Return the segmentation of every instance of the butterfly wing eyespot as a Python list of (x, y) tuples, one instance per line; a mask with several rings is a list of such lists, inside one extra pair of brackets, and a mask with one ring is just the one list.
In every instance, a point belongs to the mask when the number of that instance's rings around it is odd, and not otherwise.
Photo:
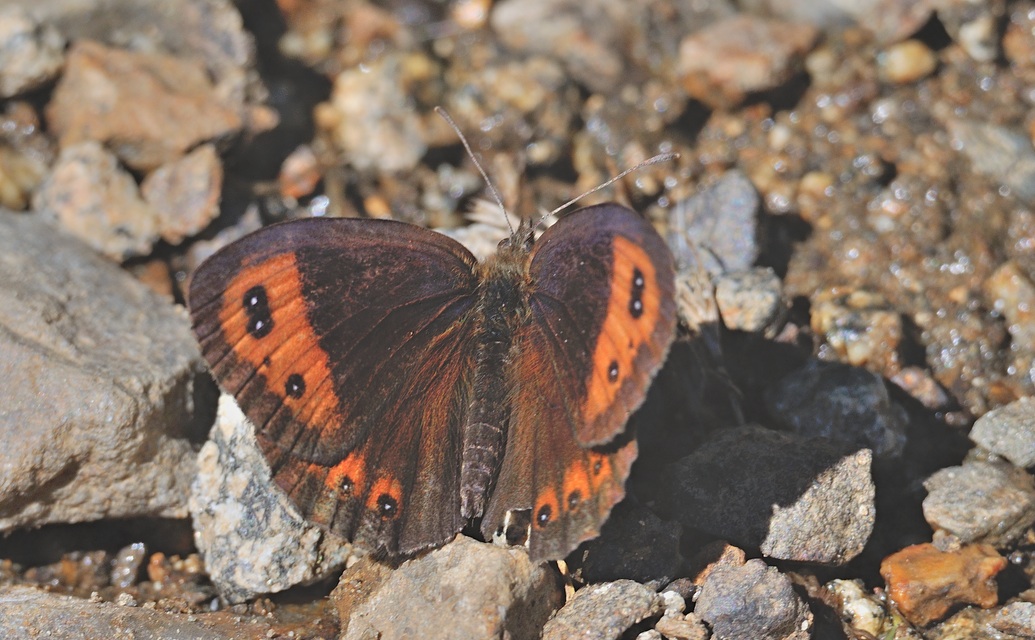
[(533, 560), (556, 559), (566, 556), (581, 542), (597, 535), (613, 506), (624, 496), (624, 485), (637, 452), (635, 439), (624, 428), (629, 415), (642, 403), (653, 375), (662, 365), (675, 334), (674, 272), (668, 247), (647, 221), (631, 210), (612, 204), (581, 209), (562, 219), (542, 235), (531, 256), (530, 322), (518, 330), (512, 376), (515, 393), (502, 467), (482, 525), (487, 536), (498, 527), (508, 510), (531, 509), (532, 523), (529, 545)]
[(308, 219), (267, 227), (223, 249), (194, 272), (189, 298), (194, 330), (213, 374), (224, 390), (233, 394), (256, 430), (257, 439), (276, 480), (307, 518), (347, 538), (394, 553), (408, 553), (444, 543), (463, 527), (457, 509), (461, 406), (468, 402), (476, 286), (473, 256), (454, 241), (428, 230), (384, 220)]

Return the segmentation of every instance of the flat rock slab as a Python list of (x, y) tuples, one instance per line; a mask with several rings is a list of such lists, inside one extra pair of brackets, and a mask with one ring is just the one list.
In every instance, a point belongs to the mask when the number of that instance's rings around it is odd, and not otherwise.
[(353, 547), (345, 540), (327, 533), (301, 516), (284, 493), (271, 479), (269, 469), (255, 441), (253, 427), (230, 396), (224, 394), (220, 399), (216, 423), (198, 457), (198, 474), (191, 488), (190, 506), (195, 532), (195, 541), (204, 558), (211, 580), (224, 598), (231, 602), (239, 602), (331, 576), (345, 565)]
[(12, 586), (0, 588), (0, 638), (44, 638), (52, 640), (95, 640), (101, 638), (129, 638), (175, 640), (221, 640), (271, 637), (273, 625), (263, 620), (244, 620), (241, 616), (227, 612), (204, 614), (172, 614), (139, 607), (94, 602), (74, 597), (50, 593), (29, 587)]
[(957, 467), (943, 468), (931, 475), (923, 484), (930, 494), (923, 501), (923, 516), (934, 529), (948, 531), (965, 543), (981, 542), (993, 545), (1004, 546), (1019, 538), (1035, 521), (1035, 479), (1023, 470), (1004, 462), (989, 462), (974, 460)]
[(190, 479), (194, 475), (196, 447), (208, 425), (196, 409), (206, 405), (195, 393), (196, 372), (203, 366), (185, 311), (164, 300), (109, 261), (101, 258), (79, 241), (54, 230), (35, 215), (0, 212), (0, 362), (0, 449), (0, 533), (23, 527), (124, 517), (186, 517)]

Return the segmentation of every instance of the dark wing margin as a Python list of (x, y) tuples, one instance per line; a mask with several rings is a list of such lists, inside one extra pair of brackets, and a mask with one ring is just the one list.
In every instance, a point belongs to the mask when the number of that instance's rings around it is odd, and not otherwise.
[(444, 543), (462, 527), (458, 503), (460, 428), (470, 400), (477, 278), (472, 271), (476, 260), (460, 244), (434, 232), (390, 220), (306, 219), (266, 227), (223, 249), (195, 270), (190, 288), (189, 301), (194, 328), (204, 355), (221, 387), (234, 396), (256, 429), (257, 438), (276, 480), (307, 518), (365, 546), (401, 555)]

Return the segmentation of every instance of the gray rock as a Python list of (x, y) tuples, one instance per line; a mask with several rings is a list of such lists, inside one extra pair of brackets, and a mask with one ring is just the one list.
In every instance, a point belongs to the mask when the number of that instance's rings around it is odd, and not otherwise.
[(881, 377), (865, 369), (834, 362), (811, 360), (802, 367), (788, 375), (765, 391), (765, 402), (772, 417), (782, 426), (804, 437), (821, 437), (846, 450), (859, 447), (869, 447), (877, 458), (892, 458), (901, 455), (905, 447), (907, 418), (904, 409), (893, 402)]
[(970, 160), (974, 170), (1011, 189), (1020, 200), (1030, 205), (1035, 204), (1035, 152), (1030, 137), (1021, 131), (980, 121), (952, 118), (946, 124), (949, 132), (961, 147), (962, 153)]
[(517, 640), (530, 640), (538, 637), (546, 618), (563, 602), (563, 593), (555, 570), (549, 565), (533, 565), (524, 549), (519, 547), (505, 548), (479, 542), (459, 535), (452, 543), (404, 563), (395, 570), (365, 558), (346, 571), (332, 597), (342, 622), (341, 640), (376, 638), (411, 638), (465, 640), (508, 637)]
[(710, 625), (716, 640), (806, 640), (810, 638), (813, 616), (807, 605), (795, 593), (790, 579), (757, 558), (740, 565), (722, 563), (712, 568), (703, 582), (694, 612)]
[(549, 620), (543, 630), (542, 640), (597, 639), (601, 640), (622, 638), (625, 632), (635, 624), (660, 611), (662, 602), (654, 590), (631, 580), (622, 580), (614, 582), (587, 586), (576, 593), (574, 597)]
[(770, 267), (760, 267), (743, 271), (725, 273), (717, 278), (715, 289), (715, 299), (724, 324), (728, 329), (749, 332), (762, 332), (768, 329), (773, 329), (786, 310), (786, 305), (783, 299), (780, 279)]
[(18, 382), (0, 386), (0, 513), (0, 533), (14, 528), (122, 517), (185, 517), (189, 483), (194, 474), (196, 451), (191, 440), (200, 440), (206, 428), (194, 382), (202, 362), (184, 309), (173, 306), (77, 240), (53, 230), (35, 215), (0, 213), (0, 380)]
[(245, 619), (229, 612), (202, 614), (185, 614), (165, 613), (142, 607), (117, 605), (112, 603), (95, 603), (83, 599), (20, 586), (0, 587), (0, 637), (11, 639), (45, 637), (52, 640), (95, 640), (99, 638), (131, 638), (173, 640), (222, 640), (271, 637), (274, 625), (255, 616)]
[(1035, 638), (1035, 603), (1019, 601), (1003, 606), (996, 614), (991, 626), (999, 631), (1025, 638)]
[(1028, 397), (1019, 399), (1007, 405), (988, 412), (976, 421), (969, 435), (970, 439), (987, 450), (1008, 460), (1016, 466), (1022, 468), (1035, 467), (1035, 398)]
[(741, 171), (732, 170), (725, 173), (720, 179), (694, 195), (677, 203), (670, 211), (668, 243), (680, 268), (690, 265), (701, 265), (713, 276), (730, 271), (744, 271), (753, 266), (759, 254), (758, 223), (760, 200), (754, 185)]
[(1022, 470), (1002, 462), (968, 461), (964, 466), (943, 468), (932, 475), (923, 483), (929, 494), (923, 501), (923, 515), (931, 527), (953, 533), (962, 543), (981, 542), (1001, 547), (1016, 539), (1035, 522), (1035, 480)]
[(864, 449), (846, 456), (819, 439), (808, 439), (755, 426), (747, 426), (724, 431), (690, 455), (666, 468), (667, 506), (683, 524), (761, 551), (771, 558), (841, 565), (860, 553), (872, 532), (875, 516), (875, 489), (870, 476), (871, 453)]
[(220, 399), (217, 420), (198, 457), (198, 473), (191, 487), (190, 507), (197, 545), (213, 583), (229, 602), (240, 602), (261, 594), (272, 593), (327, 577), (343, 567), (352, 550), (350, 544), (306, 521), (270, 477), (269, 469), (255, 441), (254, 428), (247, 420), (232, 397), (224, 394)]
[(64, 62), (64, 39), (52, 25), (42, 25), (35, 22), (26, 12), (24, 8), (16, 5), (10, 5), (0, 10), (0, 98), (8, 98), (36, 88), (56, 77)]

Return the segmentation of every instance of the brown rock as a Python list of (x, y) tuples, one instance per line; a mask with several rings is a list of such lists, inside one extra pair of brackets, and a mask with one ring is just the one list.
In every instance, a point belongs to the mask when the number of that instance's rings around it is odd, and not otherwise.
[(881, 563), (880, 572), (886, 582), (888, 594), (903, 615), (915, 624), (926, 625), (943, 617), (955, 606), (961, 604), (975, 604), (984, 608), (994, 607), (998, 600), (995, 576), (1006, 567), (1007, 561), (991, 545), (981, 544), (963, 546), (957, 551), (947, 553), (939, 550), (933, 544), (925, 543), (907, 547), (885, 558)]
[(771, 89), (790, 78), (799, 68), (805, 55), (811, 48), (818, 34), (817, 28), (807, 24), (786, 23), (770, 19), (741, 14), (714, 24), (686, 37), (680, 45), (679, 73), (684, 88), (690, 96), (714, 108), (732, 107), (743, 101), (747, 94)]
[(141, 186), (141, 194), (157, 213), (160, 236), (171, 244), (176, 245), (201, 231), (218, 215), (223, 175), (222, 165), (213, 144), (205, 144), (183, 157), (161, 166), (146, 177)]
[(133, 177), (119, 167), (117, 158), (93, 140), (63, 148), (52, 171), (44, 180), (33, 200), (33, 206), (45, 218), (83, 240), (97, 251), (119, 261), (132, 257), (148, 254), (159, 235), (157, 214), (141, 197)]
[(205, 67), (198, 61), (161, 54), (135, 52), (113, 48), (91, 41), (79, 41), (69, 50), (65, 72), (58, 84), (46, 112), (48, 122), (63, 148), (85, 140), (94, 140), (108, 144), (126, 164), (138, 170), (147, 171), (173, 160), (199, 143), (235, 133), (243, 126), (239, 113), (227, 105), (212, 85)]

